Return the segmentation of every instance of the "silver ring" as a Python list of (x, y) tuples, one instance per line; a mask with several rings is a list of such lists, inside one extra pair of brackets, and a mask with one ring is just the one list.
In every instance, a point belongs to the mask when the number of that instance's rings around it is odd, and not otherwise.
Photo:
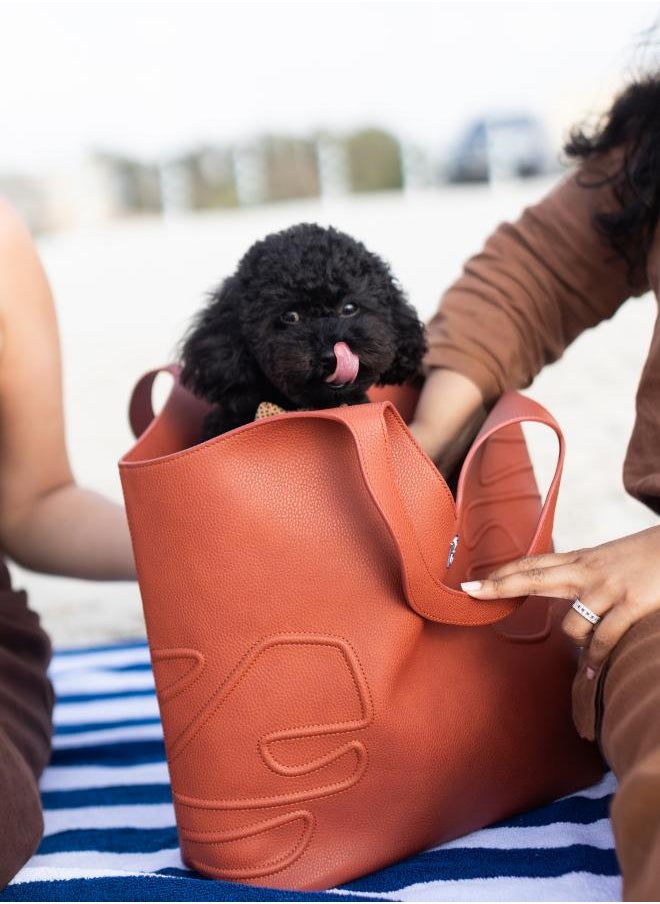
[(599, 616), (581, 602), (579, 598), (576, 598), (571, 607), (580, 615), (592, 624), (596, 625), (601, 621), (601, 617)]

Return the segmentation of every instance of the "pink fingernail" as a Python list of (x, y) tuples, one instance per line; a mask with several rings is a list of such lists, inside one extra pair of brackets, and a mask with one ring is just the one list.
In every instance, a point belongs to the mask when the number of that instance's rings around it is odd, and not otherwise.
[(593, 680), (595, 677), (596, 673), (594, 669), (590, 667), (587, 667), (586, 672), (586, 676), (588, 680)]
[(465, 592), (469, 593), (480, 590), (482, 586), (482, 581), (473, 581), (471, 582), (467, 582), (461, 583), (461, 587)]

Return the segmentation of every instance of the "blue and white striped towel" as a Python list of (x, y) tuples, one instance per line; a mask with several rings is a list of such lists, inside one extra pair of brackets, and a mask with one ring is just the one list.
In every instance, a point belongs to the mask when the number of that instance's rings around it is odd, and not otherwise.
[(615, 782), (610, 774), (593, 788), (432, 850), (328, 892), (302, 893), (275, 891), (203, 879), (186, 868), (180, 858), (152, 674), (146, 644), (61, 652), (54, 658), (51, 672), (58, 693), (53, 758), (41, 782), (46, 832), (38, 852), (0, 896), (0, 901), (37, 900), (187, 901), (324, 900), (459, 901), (620, 901), (620, 880), (607, 813)]

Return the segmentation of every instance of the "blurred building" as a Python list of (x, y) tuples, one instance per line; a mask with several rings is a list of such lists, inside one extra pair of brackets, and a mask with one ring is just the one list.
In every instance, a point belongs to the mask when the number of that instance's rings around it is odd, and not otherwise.
[(265, 135), (237, 146), (233, 149), (234, 171), (239, 205), (249, 205), (320, 196), (322, 189), (322, 181), (315, 139), (283, 135)]
[(341, 137), (325, 132), (321, 132), (316, 135), (315, 143), (321, 195), (325, 198), (330, 198), (347, 194), (350, 190), (350, 178), (346, 144)]
[(429, 153), (417, 143), (410, 141), (401, 141), (401, 166), (403, 185), (403, 189), (408, 192), (426, 190), (435, 184), (433, 159)]
[(89, 154), (82, 160), (73, 162), (68, 166), (61, 166), (44, 174), (40, 182), (45, 200), (45, 214), (46, 228), (54, 230), (87, 226), (116, 219), (137, 215), (161, 213), (161, 193), (158, 167), (123, 155), (96, 151)]
[(260, 146), (253, 143), (247, 142), (233, 146), (232, 151), (233, 165), (237, 196), (239, 206), (249, 206), (264, 203), (266, 199), (266, 182), (264, 161)]
[(129, 155), (98, 150), (38, 178), (13, 173), (0, 178), (0, 191), (20, 210), (35, 233), (77, 227), (143, 215), (173, 215), (195, 210), (233, 208), (302, 198), (330, 198), (353, 193), (424, 190), (445, 180), (453, 182), (487, 181), (495, 177), (516, 178), (546, 173), (552, 166), (553, 154), (541, 124), (529, 114), (505, 116), (485, 116), (472, 123), (459, 137), (443, 165), (438, 154), (380, 128), (364, 128), (345, 135), (322, 131), (305, 136), (269, 134), (229, 145), (204, 145), (162, 160), (145, 161)]
[(320, 178), (315, 144), (313, 140), (286, 136), (266, 136), (260, 140), (260, 147), (265, 173), (265, 200), (270, 201), (314, 197), (318, 197), (320, 193)]
[(173, 160), (162, 163), (160, 169), (161, 207), (165, 213), (185, 210), (227, 207), (235, 207), (239, 203), (235, 170), (235, 161), (231, 148), (204, 146)]
[(20, 175), (7, 174), (0, 177), (0, 196), (8, 200), (21, 214), (31, 231), (36, 234), (47, 231), (52, 227), (47, 194), (42, 180)]
[(484, 182), (499, 178), (522, 178), (544, 174), (549, 170), (551, 163), (551, 150), (544, 130), (537, 118), (527, 114), (485, 116), (470, 124), (459, 137), (447, 161), (445, 175), (448, 182)]
[[(128, 156), (105, 151), (94, 151), (86, 160), (85, 173), (88, 189), (92, 192), (91, 180), (97, 181), (97, 192), (103, 206), (98, 210), (99, 218), (111, 218), (128, 215), (160, 212), (162, 208), (159, 167), (151, 163), (146, 163)], [(103, 217), (103, 207), (106, 213)]]
[(383, 130), (370, 128), (349, 135), (346, 141), (346, 151), (348, 164), (350, 189), (354, 192), (363, 192), (389, 190), (400, 190), (403, 186), (403, 176), (401, 146), (396, 138)]

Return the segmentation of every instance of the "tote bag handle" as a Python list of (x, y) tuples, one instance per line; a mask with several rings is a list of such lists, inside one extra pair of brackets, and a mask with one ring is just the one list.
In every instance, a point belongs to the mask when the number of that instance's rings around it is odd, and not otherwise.
[(129, 404), (129, 422), (133, 433), (136, 439), (142, 435), (155, 418), (152, 401), (152, 391), (156, 377), (161, 373), (170, 373), (174, 378), (174, 384), (175, 388), (179, 386), (178, 380), (181, 370), (180, 366), (172, 364), (151, 370), (143, 375), (136, 384), (133, 390)]

